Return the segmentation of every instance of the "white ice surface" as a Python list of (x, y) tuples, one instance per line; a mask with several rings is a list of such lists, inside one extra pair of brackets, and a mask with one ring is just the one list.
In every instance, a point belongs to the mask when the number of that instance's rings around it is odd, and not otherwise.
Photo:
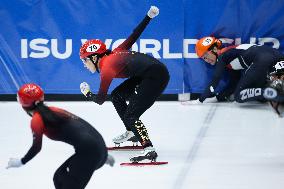
[[(100, 188), (107, 189), (143, 189), (147, 188), (154, 189), (284, 189), (284, 119), (278, 118), (266, 104), (251, 104), (221, 103), (187, 104), (183, 105), (179, 102), (156, 102), (141, 118), (148, 130), (150, 136), (159, 156), (158, 161), (168, 161), (169, 165), (148, 167), (121, 167), (119, 163), (128, 161), (128, 157), (138, 152), (110, 152), (116, 159), (116, 165), (112, 168), (105, 166), (95, 172), (86, 189), (96, 189)], [(44, 137), (42, 151), (23, 167), (5, 170), (9, 157), (22, 157), (30, 147), (32, 140), (30, 128), (30, 118), (16, 102), (0, 102), (0, 189), (54, 189), (52, 178), (55, 171), (67, 158), (73, 154), (73, 148), (64, 143), (56, 142)], [(111, 103), (107, 102), (101, 106), (88, 102), (47, 102), (48, 105), (58, 106), (78, 115), (92, 124), (103, 136), (107, 144), (111, 146), (111, 139), (125, 130)]]

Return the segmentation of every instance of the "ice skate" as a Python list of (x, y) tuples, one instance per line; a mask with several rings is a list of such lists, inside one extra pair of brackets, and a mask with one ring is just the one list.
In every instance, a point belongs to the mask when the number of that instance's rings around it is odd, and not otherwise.
[(116, 147), (119, 147), (121, 143), (123, 143), (127, 141), (133, 142), (133, 146), (138, 146), (138, 140), (137, 138), (132, 131), (126, 131), (126, 132), (116, 137), (112, 140), (115, 144)]
[(138, 163), (144, 160), (150, 160), (150, 162), (156, 162), (156, 160), (158, 156), (155, 150), (156, 149), (152, 147), (148, 147), (144, 149), (143, 153), (137, 155), (131, 158), (130, 157), (130, 162), (134, 163)]

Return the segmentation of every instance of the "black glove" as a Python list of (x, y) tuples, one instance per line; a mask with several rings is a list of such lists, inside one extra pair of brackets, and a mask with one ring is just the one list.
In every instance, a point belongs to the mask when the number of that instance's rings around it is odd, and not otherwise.
[(100, 105), (102, 105), (104, 102), (103, 98), (101, 98), (97, 95), (93, 94), (92, 92), (88, 91), (86, 95), (86, 97), (88, 101), (92, 101)]

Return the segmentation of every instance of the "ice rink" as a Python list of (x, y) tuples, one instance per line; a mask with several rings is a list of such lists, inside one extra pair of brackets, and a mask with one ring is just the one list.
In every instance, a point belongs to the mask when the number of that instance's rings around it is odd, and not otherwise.
[[(128, 161), (129, 157), (138, 152), (110, 152), (116, 159), (116, 165), (112, 168), (106, 166), (95, 172), (86, 189), (93, 189), (97, 188), (108, 189), (198, 189), (284, 189), (284, 119), (279, 118), (266, 104), (253, 103), (249, 104), (223, 103), (189, 104), (184, 105), (179, 102), (157, 102), (141, 118), (147, 128), (151, 138), (159, 155), (158, 161), (168, 161), (169, 165), (146, 167), (121, 167), (119, 163)], [(23, 157), (31, 145), (32, 139), (30, 128), (30, 118), (16, 102), (0, 102), (1, 117), (0, 136), (0, 189), (54, 189), (52, 178), (55, 171), (73, 152), (73, 148), (64, 143), (56, 142), (44, 137), (42, 151), (23, 167), (5, 170), (9, 157)], [(48, 105), (58, 106), (78, 115), (92, 124), (104, 137), (107, 144), (111, 146), (111, 139), (124, 131), (124, 127), (110, 102), (107, 102), (101, 106), (91, 102), (47, 102)]]

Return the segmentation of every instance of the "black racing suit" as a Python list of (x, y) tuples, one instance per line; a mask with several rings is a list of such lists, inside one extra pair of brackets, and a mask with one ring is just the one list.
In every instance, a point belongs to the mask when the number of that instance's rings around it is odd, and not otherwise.
[[(111, 93), (112, 102), (124, 124), (127, 130), (131, 130), (139, 140), (144, 147), (148, 146), (152, 146), (145, 127), (139, 119), (144, 112), (153, 105), (158, 96), (160, 96), (166, 87), (169, 80), (169, 73), (165, 65), (151, 56), (139, 52), (129, 51), (131, 47), (139, 37), (151, 19), (150, 17), (146, 16), (129, 37), (120, 45), (109, 54), (105, 55), (99, 62), (100, 74), (101, 80), (99, 92), (96, 96), (89, 92), (89, 99), (101, 105), (105, 100), (109, 86), (114, 78), (128, 78), (115, 89)], [(125, 100), (129, 100), (128, 106)]]
[(94, 171), (100, 168), (105, 162), (107, 158), (107, 149), (104, 140), (98, 131), (88, 123), (82, 119), (64, 110), (52, 107), (51, 110), (57, 113), (57, 115), (63, 116), (68, 120), (62, 124), (54, 126), (46, 125), (43, 122), (41, 115), (37, 112), (34, 113), (31, 123), (31, 127), (33, 134), (33, 143), (27, 154), (21, 159), (22, 163), (25, 164), (30, 160), (41, 150), (42, 142), (42, 136), (45, 135), (52, 140), (61, 141), (72, 145), (75, 149), (75, 154), (65, 161), (56, 171), (53, 178), (55, 187), (57, 189), (83, 189), (89, 181)]
[(262, 46), (246, 44), (243, 44), (230, 49), (219, 56), (216, 63), (216, 66), (213, 78), (211, 82), (202, 95), (203, 99), (212, 93), (218, 84), (221, 78), (226, 66), (232, 68), (230, 69), (238, 70), (242, 69), (244, 72), (236, 88), (234, 93), (234, 97), (236, 101), (241, 103), (243, 102), (256, 100), (263, 101), (264, 99), (263, 94), (263, 90), (266, 85), (267, 77), (268, 72), (272, 67), (278, 61), (284, 57), (279, 51), (270, 47), (266, 46)]

